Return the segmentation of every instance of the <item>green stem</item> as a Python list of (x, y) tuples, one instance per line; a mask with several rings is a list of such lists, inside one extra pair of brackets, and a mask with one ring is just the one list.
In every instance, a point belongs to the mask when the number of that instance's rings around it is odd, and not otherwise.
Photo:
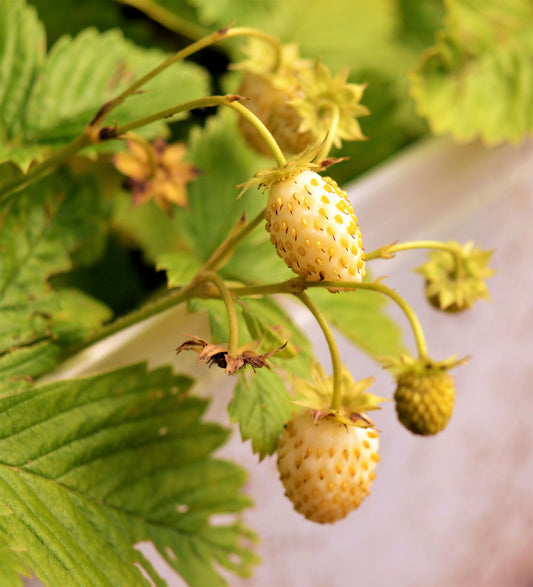
[(137, 92), (143, 86), (173, 64), (183, 60), (204, 48), (224, 38), (228, 33), (228, 29), (222, 29), (211, 34), (191, 44), (179, 51), (169, 57), (156, 67), (134, 82), (120, 94), (102, 106), (89, 125), (89, 126), (98, 128), (112, 111), (122, 104), (127, 98)]
[(106, 135), (102, 140), (107, 140), (115, 138), (138, 128), (163, 119), (168, 119), (177, 114), (192, 110), (224, 105), (231, 107), (232, 103), (241, 98), (235, 95), (218, 95), (204, 97), (188, 101), (168, 108), (115, 128), (105, 129)]
[(47, 159), (36, 165), (29, 170), (27, 174), (19, 177), (14, 180), (3, 185), (0, 189), (0, 202), (4, 202), (11, 195), (25, 188), (32, 183), (43, 177), (52, 171), (57, 166), (84, 148), (92, 143), (91, 137), (85, 133)]
[(231, 291), (226, 285), (222, 278), (216, 273), (209, 271), (201, 271), (195, 281), (198, 283), (208, 281), (212, 283), (219, 291), (226, 308), (229, 324), (229, 330), (228, 353), (229, 357), (236, 357), (238, 353), (238, 318)]
[(315, 161), (319, 163), (327, 159), (333, 145), (339, 122), (340, 116), (340, 111), (338, 105), (332, 105), (331, 109), (331, 123), (329, 128), (325, 136), (324, 141), (321, 147), (319, 152), (315, 158)]
[(342, 399), (342, 366), (338, 347), (329, 324), (318, 307), (305, 292), (293, 294), (303, 302), (310, 311), (317, 321), (326, 339), (331, 358), (333, 371), (333, 391), (331, 405), (331, 410), (340, 410)]
[(286, 160), (276, 141), (268, 129), (253, 112), (243, 106), (239, 101), (241, 97), (234, 95), (224, 95), (222, 96), (209, 96), (189, 101), (166, 109), (124, 125), (109, 130), (109, 136), (106, 138), (114, 138), (138, 128), (162, 119), (167, 119), (179, 113), (191, 110), (216, 106), (227, 106), (235, 110), (252, 123), (261, 135), (272, 152), (277, 162), (280, 167), (286, 164)]
[(227, 106), (229, 106), (241, 114), (246, 119), (253, 124), (271, 151), (279, 167), (283, 167), (286, 163), (286, 160), (276, 141), (268, 129), (253, 112), (245, 107), (239, 102), (233, 102)]
[(175, 290), (164, 296), (146, 304), (142, 307), (122, 317), (117, 319), (100, 329), (82, 342), (73, 344), (65, 348), (62, 353), (61, 358), (63, 360), (100, 341), (127, 328), (135, 325), (164, 311), (169, 309), (192, 298), (196, 295), (195, 289), (197, 285), (196, 282), (192, 282), (188, 286)]
[(234, 235), (226, 239), (217, 249), (210, 258), (204, 265), (203, 269), (215, 271), (219, 270), (229, 259), (232, 253), (239, 243), (247, 237), (264, 219), (264, 209), (261, 212)]
[(364, 289), (378, 292), (384, 294), (397, 304), (403, 312), (409, 323), (413, 332), (418, 353), (420, 359), (428, 359), (427, 345), (424, 333), (420, 322), (415, 312), (402, 296), (393, 289), (377, 281), (371, 282), (364, 282), (357, 284), (357, 289)]
[(369, 253), (365, 253), (365, 260), (367, 261), (379, 258), (389, 258), (398, 252), (409, 250), (428, 248), (429, 249), (445, 250), (456, 256), (455, 250), (453, 248), (449, 243), (431, 240), (422, 240), (420, 241), (411, 241), (383, 246)]
[(196, 41), (184, 48), (169, 57), (159, 65), (134, 82), (119, 95), (105, 104), (91, 121), (90, 126), (97, 127), (102, 124), (109, 114), (127, 99), (131, 95), (135, 93), (143, 86), (154, 78), (170, 66), (189, 57), (195, 53), (223, 39), (244, 36), (254, 36), (259, 37), (270, 43), (275, 49), (278, 56), (280, 51), (279, 43), (274, 38), (267, 34), (252, 28), (244, 27), (231, 28), (227, 27), (219, 30)]
[(169, 30), (177, 33), (189, 39), (199, 39), (205, 36), (206, 31), (200, 27), (179, 17), (178, 15), (164, 8), (152, 0), (116, 0), (125, 5), (132, 6)]
[(405, 300), (405, 299), (394, 290), (377, 281), (356, 283), (352, 282), (340, 282), (328, 281), (310, 282), (300, 279), (292, 279), (286, 281), (264, 286), (242, 286), (236, 287), (231, 290), (236, 296), (269, 295), (280, 293), (292, 293), (298, 296), (307, 288), (314, 287), (341, 288), (358, 290), (359, 289), (375, 291), (387, 296), (397, 304), (403, 312), (407, 319), (412, 329), (420, 359), (428, 359), (427, 345), (421, 324), (415, 312)]

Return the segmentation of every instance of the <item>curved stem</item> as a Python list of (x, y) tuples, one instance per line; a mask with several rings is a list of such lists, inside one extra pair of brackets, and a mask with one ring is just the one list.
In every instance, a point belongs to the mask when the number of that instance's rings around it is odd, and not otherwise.
[(157, 112), (126, 124), (114, 128), (104, 129), (105, 133), (101, 140), (110, 140), (143, 126), (150, 124), (163, 119), (168, 119), (180, 113), (187, 112), (192, 110), (224, 105), (229, 106), (234, 102), (241, 99), (238, 95), (222, 95), (208, 96), (184, 102)]
[(239, 102), (235, 101), (227, 105), (237, 111), (246, 119), (253, 124), (271, 151), (279, 167), (286, 165), (286, 160), (281, 150), (276, 141), (268, 129), (253, 112), (244, 106)]
[(339, 410), (341, 406), (342, 396), (342, 366), (338, 347), (329, 324), (318, 307), (305, 292), (293, 294), (303, 302), (310, 311), (317, 321), (326, 339), (331, 358), (333, 370), (333, 391), (331, 405), (331, 410)]
[(324, 161), (328, 156), (333, 145), (339, 122), (340, 116), (340, 111), (338, 106), (335, 104), (330, 108), (331, 112), (331, 123), (319, 152), (315, 158), (315, 161), (318, 162)]
[(241, 36), (254, 37), (262, 40), (270, 45), (273, 50), (275, 55), (272, 69), (276, 70), (281, 63), (282, 48), (278, 39), (267, 33), (261, 30), (250, 27), (236, 27), (229, 30), (226, 35), (226, 38), (229, 38)]
[(226, 285), (222, 278), (215, 273), (210, 271), (200, 272), (197, 278), (197, 283), (209, 281), (218, 289), (226, 308), (229, 324), (229, 330), (228, 353), (230, 357), (236, 357), (238, 353), (238, 317), (232, 295), (230, 290)]
[(412, 329), (419, 356), (421, 359), (427, 359), (428, 355), (426, 339), (420, 322), (415, 312), (402, 296), (392, 289), (379, 282), (363, 282), (359, 283), (347, 282), (322, 281), (318, 282), (310, 282), (300, 279), (292, 279), (286, 281), (264, 286), (243, 286), (232, 288), (232, 292), (238, 296), (284, 293), (292, 293), (298, 297), (306, 288), (317, 287), (338, 288), (371, 290), (385, 295), (395, 302), (403, 312), (407, 319)]
[[(419, 358), (424, 359), (428, 359), (427, 345), (424, 333), (420, 322), (415, 312), (402, 296), (393, 289), (379, 282), (374, 281), (372, 282), (363, 282), (359, 283), (355, 286), (351, 285), (356, 289), (362, 289), (369, 290), (384, 294), (396, 303), (404, 313), (412, 329), (416, 344)], [(335, 282), (330, 282), (329, 286), (335, 286)], [(327, 282), (322, 282), (323, 285), (327, 287)], [(339, 284), (344, 288), (345, 283)]]
[(203, 269), (215, 271), (220, 269), (229, 259), (232, 253), (239, 243), (247, 237), (260, 223), (264, 218), (264, 209), (254, 217), (254, 218), (235, 234), (226, 239), (217, 249), (204, 265)]
[(375, 250), (369, 253), (365, 253), (365, 261), (372, 260), (378, 258), (391, 258), (395, 253), (408, 250), (420, 249), (424, 248), (442, 250), (448, 251), (455, 256), (455, 252), (449, 243), (431, 240), (422, 240), (420, 241), (409, 241), (390, 245), (386, 245)]
[(118, 2), (135, 8), (146, 15), (151, 19), (168, 29), (190, 39), (200, 39), (206, 34), (205, 30), (198, 26), (181, 18), (176, 14), (164, 8), (151, 0), (117, 0)]
[(134, 82), (119, 95), (104, 105), (98, 112), (89, 125), (93, 127), (97, 127), (102, 124), (112, 110), (116, 108), (126, 100), (126, 98), (135, 93), (143, 86), (173, 64), (183, 60), (197, 52), (223, 39), (242, 36), (257, 36), (270, 43), (275, 48), (278, 56), (280, 51), (279, 44), (275, 38), (267, 34), (252, 28), (246, 27), (239, 27), (233, 28), (226, 27), (204, 37), (173, 54), (156, 67)]
[(220, 96), (209, 96), (189, 101), (166, 109), (124, 125), (109, 130), (106, 138), (110, 139), (140, 127), (162, 119), (167, 119), (179, 113), (195, 109), (205, 108), (215, 106), (227, 106), (233, 109), (252, 123), (265, 141), (280, 167), (286, 164), (286, 160), (276, 141), (268, 129), (253, 112), (246, 108), (240, 103), (241, 97), (232, 94)]

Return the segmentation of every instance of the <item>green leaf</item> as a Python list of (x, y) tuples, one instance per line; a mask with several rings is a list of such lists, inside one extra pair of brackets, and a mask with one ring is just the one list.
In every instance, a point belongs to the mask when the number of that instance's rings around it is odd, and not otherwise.
[[(313, 355), (310, 342), (303, 332), (295, 325), (289, 314), (274, 300), (266, 295), (260, 298), (240, 298), (236, 306), (239, 328), (239, 344), (243, 346), (253, 341), (261, 342), (260, 346), (255, 350), (260, 353), (266, 353), (274, 350), (287, 343), (286, 349), (270, 357), (269, 361), (273, 362), (277, 367), (289, 370), (292, 373), (304, 376), (308, 375)], [(214, 343), (227, 344), (229, 337), (229, 325), (226, 312), (222, 300), (193, 299), (188, 302), (188, 312), (197, 313), (203, 312), (207, 314), (210, 327), (210, 342)]]
[[(168, 56), (159, 50), (141, 49), (123, 38), (122, 33), (116, 30), (99, 33), (94, 29), (87, 29), (73, 39), (65, 35), (55, 43), (43, 65), (36, 72), (34, 82), (11, 108), (17, 108), (16, 122), (8, 120), (0, 141), (0, 161), (12, 160), (25, 170), (33, 159), (41, 159), (48, 148), (65, 146), (81, 134), (85, 126), (102, 106), (126, 88), (136, 79), (161, 63)], [(111, 114), (110, 123), (124, 124), (184, 101), (208, 94), (207, 73), (195, 64), (181, 62), (173, 65), (143, 87), (143, 92), (131, 96)], [(166, 123), (158, 121), (139, 130), (139, 134), (151, 138), (168, 133)], [(116, 150), (116, 145), (111, 142), (99, 146), (100, 150)], [(16, 75), (11, 75), (9, 81), (16, 89), (18, 82)], [(0, 69), (9, 56), (4, 55), (0, 63)], [(7, 42), (15, 32), (9, 28)]]
[(10, 353), (5, 353), (0, 356), (0, 393), (8, 392), (13, 393), (24, 387), (29, 378), (33, 378), (50, 371), (54, 368), (60, 349), (58, 346), (50, 341), (42, 341), (31, 345), (13, 349)]
[(270, 360), (279, 367), (285, 368), (293, 374), (307, 376), (309, 372), (313, 355), (311, 343), (305, 334), (298, 328), (289, 314), (272, 297), (264, 296), (260, 298), (248, 298), (239, 300), (243, 319), (252, 340), (262, 339), (261, 352), (269, 352), (287, 343), (287, 347), (282, 351), (272, 356)]
[(55, 274), (69, 270), (72, 266), (71, 256), (85, 246), (90, 247), (101, 232), (101, 227), (106, 218), (106, 213), (99, 196), (97, 186), (86, 178), (73, 179), (66, 173), (60, 172), (32, 186), (19, 195), (6, 212), (0, 237), (0, 353), (0, 372), (7, 377), (24, 376), (35, 377), (50, 367), (57, 352), (57, 345), (78, 341), (110, 318), (109, 310), (101, 303), (76, 290), (54, 290), (47, 280)]
[(212, 453), (228, 438), (228, 431), (215, 424), (203, 423), (201, 418), (207, 406), (206, 401), (186, 395), (192, 381), (164, 367), (148, 373), (142, 364), (88, 378), (55, 382), (0, 398), (0, 499), (5, 515), (0, 517), (0, 527), (23, 564), (43, 582), (50, 585), (131, 586), (150, 584), (140, 571), (139, 566), (157, 586), (166, 584), (136, 547), (139, 542), (151, 541), (166, 561), (193, 586), (226, 585), (217, 569), (219, 565), (244, 575), (257, 558), (251, 551), (239, 545), (240, 538), (250, 538), (249, 532), (235, 523), (211, 526), (210, 517), (217, 514), (238, 513), (251, 503), (240, 491), (246, 473), (236, 465), (212, 458)]
[(243, 441), (251, 439), (253, 451), (262, 459), (266, 456), (274, 453), (277, 447), (277, 440), (295, 407), (290, 402), (292, 398), (288, 391), (285, 383), (281, 377), (273, 371), (263, 369), (248, 378), (244, 375), (241, 376), (234, 390), (234, 397), (230, 403), (228, 409), (232, 422), (238, 422)]
[(184, 251), (175, 251), (158, 256), (157, 270), (166, 270), (167, 274), (168, 286), (170, 288), (188, 284), (202, 266), (202, 262), (196, 257)]
[(0, 13), (2, 17), (0, 21), (0, 138), (9, 133), (16, 135), (20, 130), (24, 107), (30, 91), (45, 55), (46, 44), (44, 28), (38, 19), (35, 9), (22, 0), (0, 0)]
[(401, 330), (395, 321), (386, 314), (387, 300), (378, 293), (360, 290), (352, 292), (342, 292), (338, 294), (333, 294), (323, 289), (313, 288), (308, 290), (308, 294), (318, 305), (330, 323), (345, 336), (374, 358), (386, 355), (395, 355), (403, 348)]
[(187, 240), (191, 248), (201, 259), (206, 260), (225, 238), (233, 226), (246, 211), (248, 218), (253, 218), (265, 204), (265, 199), (259, 195), (254, 197), (237, 199), (239, 192), (236, 186), (250, 178), (258, 170), (261, 160), (247, 149), (236, 125), (237, 114), (227, 109), (210, 118), (204, 128), (195, 128), (191, 134), (189, 145), (189, 158), (195, 166), (203, 172), (197, 179), (189, 184), (189, 206), (187, 210), (178, 210), (176, 214), (176, 222)]
[(497, 0), (451, 0), (446, 3), (446, 27), (439, 35), (436, 44), (426, 52), (411, 77), (411, 92), (417, 103), (419, 112), (427, 118), (434, 134), (451, 133), (456, 140), (463, 142), (481, 138), (488, 146), (507, 141), (517, 143), (533, 131), (533, 7), (528, 0), (510, 0), (504, 3)]

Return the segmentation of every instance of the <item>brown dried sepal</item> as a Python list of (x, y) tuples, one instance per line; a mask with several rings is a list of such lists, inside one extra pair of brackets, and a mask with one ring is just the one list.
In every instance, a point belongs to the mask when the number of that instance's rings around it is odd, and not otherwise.
[(226, 375), (232, 375), (250, 365), (254, 371), (259, 368), (265, 367), (270, 368), (267, 360), (271, 355), (284, 349), (287, 343), (276, 349), (267, 353), (259, 354), (248, 348), (240, 348), (237, 356), (233, 357), (229, 355), (229, 351), (225, 348), (219, 345), (209, 343), (205, 340), (194, 336), (189, 336), (189, 339), (182, 343), (176, 350), (176, 355), (185, 350), (195, 350), (198, 354), (197, 362), (205, 362), (210, 367), (214, 364), (225, 371)]

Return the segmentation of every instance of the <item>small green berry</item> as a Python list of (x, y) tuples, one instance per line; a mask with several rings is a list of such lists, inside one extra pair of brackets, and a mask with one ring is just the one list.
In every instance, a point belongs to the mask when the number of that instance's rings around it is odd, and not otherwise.
[(414, 434), (423, 435), (433, 435), (444, 429), (451, 417), (454, 405), (455, 391), (453, 378), (444, 370), (442, 371), (430, 371), (426, 373), (407, 373), (400, 376), (397, 381), (397, 388), (394, 396), (398, 418), (403, 425)]

